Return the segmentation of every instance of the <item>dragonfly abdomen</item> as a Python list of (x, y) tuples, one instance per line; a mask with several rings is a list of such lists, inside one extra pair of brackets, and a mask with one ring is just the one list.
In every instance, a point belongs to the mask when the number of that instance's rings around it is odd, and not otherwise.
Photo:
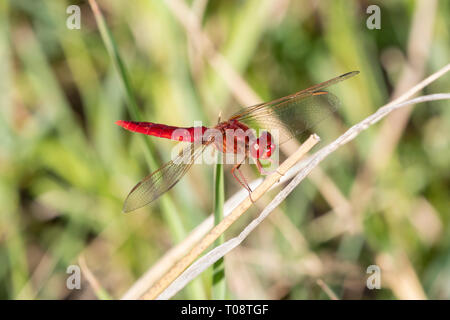
[(114, 123), (120, 126), (127, 130), (148, 135), (179, 141), (193, 142), (197, 139), (202, 139), (204, 133), (207, 129), (207, 127), (191, 127), (187, 128), (171, 126), (160, 124), (148, 122), (143, 122), (129, 121), (119, 120)]

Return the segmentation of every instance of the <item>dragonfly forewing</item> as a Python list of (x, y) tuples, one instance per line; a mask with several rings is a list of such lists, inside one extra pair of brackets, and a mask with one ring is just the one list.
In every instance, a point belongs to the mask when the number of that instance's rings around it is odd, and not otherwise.
[(281, 144), (294, 137), (299, 136), (309, 131), (319, 123), (334, 113), (337, 109), (339, 105), (339, 100), (333, 94), (323, 90), (331, 86), (356, 75), (359, 71), (353, 71), (334, 78), (298, 92), (269, 102), (263, 103), (246, 108), (233, 115), (231, 119), (236, 120), (254, 128), (259, 127), (263, 129), (278, 130), (279, 138), (278, 144)]

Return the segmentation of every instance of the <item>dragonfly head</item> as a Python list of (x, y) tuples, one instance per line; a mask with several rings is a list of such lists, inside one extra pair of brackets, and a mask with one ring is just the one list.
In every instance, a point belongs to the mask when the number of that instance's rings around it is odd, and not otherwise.
[(270, 158), (272, 154), (276, 147), (276, 145), (272, 142), (272, 138), (271, 134), (265, 131), (264, 131), (259, 138), (253, 141), (250, 145), (250, 154), (252, 158), (261, 159), (266, 159)]

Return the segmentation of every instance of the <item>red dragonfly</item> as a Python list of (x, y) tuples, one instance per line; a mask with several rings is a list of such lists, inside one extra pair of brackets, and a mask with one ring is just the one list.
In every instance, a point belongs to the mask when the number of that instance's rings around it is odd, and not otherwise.
[[(353, 71), (287, 96), (268, 102), (255, 105), (244, 109), (230, 117), (227, 121), (220, 122), (212, 129), (219, 133), (221, 139), (217, 139), (217, 135), (208, 135), (209, 127), (195, 127), (183, 128), (148, 122), (140, 122), (119, 120), (115, 123), (130, 131), (180, 141), (187, 141), (191, 143), (179, 153), (177, 157), (143, 179), (131, 190), (124, 203), (123, 211), (127, 212), (135, 210), (150, 203), (172, 188), (183, 176), (203, 152), (207, 146), (212, 145), (221, 152), (241, 155), (243, 160), (237, 162), (231, 170), (233, 176), (240, 184), (250, 192), (251, 191), (244, 177), (239, 169), (243, 162), (250, 157), (254, 160), (260, 173), (267, 174), (261, 164), (260, 159), (270, 159), (277, 146), (292, 138), (309, 131), (321, 121), (335, 112), (339, 104), (337, 97), (323, 89), (357, 75), (360, 71)], [(268, 130), (276, 129), (279, 133), (279, 140), (275, 141), (269, 131), (263, 131), (258, 138), (248, 129), (259, 127)], [(236, 132), (231, 139), (226, 139), (230, 132)], [(173, 134), (181, 130), (182, 134)]]

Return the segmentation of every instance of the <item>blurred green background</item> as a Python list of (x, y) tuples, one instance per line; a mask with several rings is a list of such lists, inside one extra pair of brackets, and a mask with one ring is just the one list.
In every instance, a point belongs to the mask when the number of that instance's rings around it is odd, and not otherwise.
[[(143, 177), (169, 159), (173, 142), (129, 133), (114, 124), (117, 119), (131, 119), (121, 76), (110, 58), (88, 1), (39, 0), (0, 1), (0, 299), (65, 299), (120, 298), (166, 251), (181, 241), (213, 211), (213, 166), (198, 165), (160, 201), (128, 215), (121, 214), (122, 203), (131, 188)], [(247, 85), (263, 100), (276, 99), (354, 69), (362, 73), (332, 89), (342, 102), (335, 136), (450, 61), (450, 1), (308, 1), (280, 0), (220, 1), (98, 0), (99, 5), (122, 58), (143, 120), (190, 127), (196, 119), (214, 125), (221, 110), (224, 119), (245, 104)], [(242, 245), (225, 257), (227, 298), (252, 299), (329, 299), (324, 283), (341, 299), (369, 299), (450, 298), (450, 179), (450, 110), (448, 100), (418, 105), (370, 128), (321, 164), (322, 171), (305, 180)], [(84, 275), (80, 291), (66, 289), (67, 266), (78, 263), (81, 254), (102, 291), (94, 290)], [(179, 293), (176, 298), (211, 298), (211, 271), (207, 271)], [(269, 193), (226, 234), (227, 239), (243, 228), (276, 193)], [(199, 36), (188, 27), (193, 17), (200, 20), (202, 30), (213, 44), (201, 53), (196, 45)], [(66, 28), (67, 7), (73, 3), (81, 7), (81, 30)], [(377, 4), (381, 10), (381, 30), (371, 30), (366, 27), (368, 5)], [(371, 290), (366, 287), (368, 265), (381, 266), (381, 290)], [(423, 93), (448, 92), (448, 74), (425, 89)], [(240, 189), (226, 169), (225, 200)], [(243, 85), (225, 80), (230, 69), (242, 75)], [(250, 179), (258, 177), (256, 170), (248, 165), (245, 171)]]

